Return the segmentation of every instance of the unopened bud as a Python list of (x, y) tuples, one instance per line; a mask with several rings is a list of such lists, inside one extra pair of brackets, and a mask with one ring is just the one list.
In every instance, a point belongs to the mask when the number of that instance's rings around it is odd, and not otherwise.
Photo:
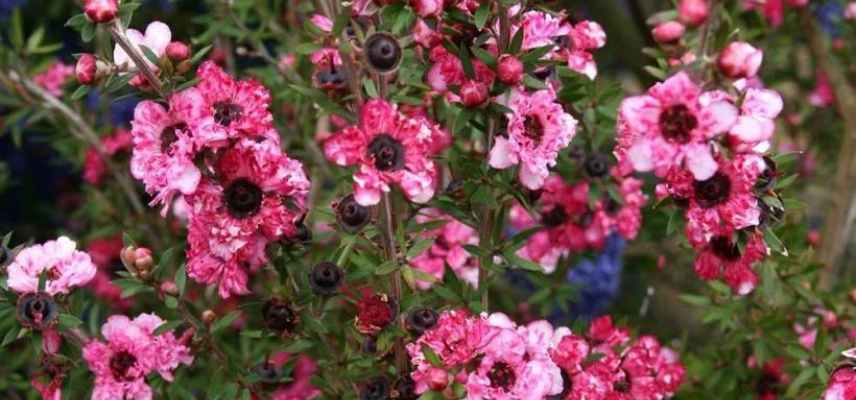
[(207, 325), (209, 325), (215, 321), (217, 317), (216, 313), (210, 309), (206, 309), (202, 314), (201, 317), (202, 321)]
[(84, 0), (84, 12), (90, 20), (96, 23), (105, 23), (113, 21), (118, 13), (118, 0)]
[(174, 282), (170, 281), (163, 281), (160, 286), (160, 290), (161, 292), (169, 295), (176, 296), (178, 295), (178, 288), (176, 284)]
[(185, 43), (178, 41), (173, 41), (167, 45), (165, 52), (168, 58), (173, 61), (177, 62), (185, 60), (190, 57), (190, 48)]

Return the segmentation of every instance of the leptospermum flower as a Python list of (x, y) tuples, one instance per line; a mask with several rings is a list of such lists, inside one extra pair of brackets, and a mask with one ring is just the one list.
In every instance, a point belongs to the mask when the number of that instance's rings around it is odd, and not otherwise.
[(88, 254), (82, 251), (76, 250), (76, 243), (67, 237), (63, 236), (57, 239), (30, 246), (21, 250), (7, 268), (7, 286), (18, 294), (38, 293), (40, 275), (45, 274), (44, 292), (52, 296), (59, 294), (68, 294), (73, 288), (83, 286), (90, 282), (96, 274), (97, 269)]
[(628, 147), (617, 152), (627, 151), (625, 155), (634, 169), (641, 172), (652, 171), (659, 177), (665, 176), (672, 168), (687, 168), (698, 181), (710, 178), (717, 171), (717, 164), (714, 159), (709, 141), (732, 127), (738, 116), (737, 108), (726, 100), (714, 101), (705, 105), (700, 102), (701, 89), (682, 71), (665, 81), (654, 86), (644, 95), (627, 98), (622, 102), (619, 111), (619, 142)]
[(694, 264), (694, 270), (699, 277), (706, 280), (723, 278), (735, 294), (742, 295), (749, 294), (757, 286), (758, 278), (752, 267), (768, 255), (769, 250), (765, 243), (762, 235), (756, 232), (750, 236), (745, 246), (741, 249), (730, 236), (717, 236), (711, 239), (709, 243), (701, 248)]
[(44, 89), (50, 94), (55, 97), (60, 97), (62, 94), (62, 89), (66, 82), (74, 73), (74, 66), (65, 64), (59, 61), (56, 61), (48, 67), (45, 71), (40, 73), (33, 77), (33, 81)]
[(148, 400), (153, 398), (152, 391), (146, 381), (146, 376), (155, 371), (165, 380), (169, 382), (173, 381), (173, 372), (180, 364), (191, 365), (193, 357), (184, 342), (189, 338), (189, 334), (178, 340), (171, 331), (156, 335), (155, 330), (166, 322), (154, 314), (141, 314), (132, 320), (125, 316), (118, 315), (111, 316), (102, 327), (101, 332), (105, 342), (95, 340), (87, 343), (83, 349), (83, 356), (95, 376), (95, 385), (92, 395), (92, 400), (110, 400), (130, 398), (140, 400)]
[[(770, 148), (770, 142), (775, 130), (775, 120), (783, 109), (783, 101), (781, 95), (776, 91), (759, 87), (746, 87), (741, 92), (740, 113), (732, 127), (728, 130), (727, 141), (730, 148), (737, 152), (743, 153), (747, 152), (764, 153)], [(713, 91), (703, 95), (701, 100), (703, 104), (721, 100), (726, 100), (736, 104), (735, 99), (730, 95), (722, 91)]]
[(584, 75), (593, 80), (597, 75), (597, 66), (594, 60), (593, 51), (606, 45), (606, 34), (602, 27), (596, 22), (584, 20), (576, 24), (571, 28), (569, 33), (561, 39), (560, 44), (563, 47), (557, 52), (556, 57), (567, 62), (568, 68)]
[(825, 391), (821, 400), (846, 400), (856, 398), (856, 368), (849, 365), (845, 365), (834, 371), (830, 378)]
[[(444, 226), (422, 233), (423, 238), (433, 238), (434, 242), (430, 247), (410, 260), (411, 265), (441, 281), (447, 265), (454, 271), (458, 278), (470, 284), (474, 288), (478, 287), (479, 264), (477, 258), (471, 255), (463, 246), (468, 245), (479, 245), (479, 235), (473, 228), (443, 213), (437, 209), (424, 209), (416, 217), (416, 222), (421, 224), (433, 221), (445, 221)], [(424, 290), (432, 286), (434, 282), (417, 280), (417, 287)]]
[(296, 224), (306, 212), (305, 203), (310, 184), (299, 161), (291, 159), (280, 150), (278, 143), (268, 140), (259, 142), (249, 139), (244, 139), (225, 150), (214, 167), (217, 179), (204, 178), (195, 192), (185, 197), (189, 208), (188, 260), (187, 269), (189, 276), (203, 284), (218, 284), (220, 297), (227, 298), (233, 295), (247, 294), (247, 272), (253, 272), (267, 262), (265, 247), (271, 241), (294, 237), (298, 231)]
[(549, 168), (555, 166), (559, 151), (566, 148), (576, 133), (577, 121), (557, 103), (554, 89), (546, 88), (530, 94), (520, 89), (513, 89), (506, 104), (512, 112), (508, 114), (507, 136), (498, 136), (489, 155), (489, 163), (493, 168), (504, 169), (516, 165), (520, 166), (518, 176), (520, 181), (527, 189), (539, 190), (550, 173)]
[[(171, 41), (172, 35), (169, 26), (159, 21), (155, 21), (148, 24), (144, 34), (135, 29), (128, 29), (125, 33), (130, 44), (138, 48), (142, 55), (141, 45), (147, 47), (153, 54), (159, 58), (165, 54), (166, 48)], [(115, 44), (113, 54), (113, 62), (121, 69), (127, 69), (134, 65), (134, 62), (131, 58), (120, 45)], [(147, 57), (143, 57), (148, 67), (157, 71), (157, 66), (150, 61)]]
[(210, 136), (212, 123), (206, 119), (204, 99), (200, 91), (193, 87), (171, 95), (167, 108), (156, 102), (147, 100), (139, 103), (135, 109), (132, 124), (132, 131), (134, 146), (131, 162), (131, 172), (134, 177), (143, 181), (147, 192), (154, 196), (151, 205), (162, 204), (165, 212), (175, 195), (180, 193), (187, 195), (195, 191), (201, 178), (201, 173), (193, 161), (197, 150), (226, 136)]
[(365, 103), (360, 112), (360, 125), (348, 127), (338, 132), (324, 142), (324, 153), (328, 159), (340, 166), (357, 166), (358, 170), (354, 174), (354, 196), (357, 202), (364, 206), (370, 206), (379, 203), (382, 192), (389, 192), (391, 183), (399, 186), (409, 200), (418, 203), (425, 203), (434, 196), (437, 179), (436, 165), (430, 157), (439, 153), (449, 141), (449, 133), (424, 117), (413, 117), (407, 116), (398, 111), (397, 107), (383, 100), (375, 99)]

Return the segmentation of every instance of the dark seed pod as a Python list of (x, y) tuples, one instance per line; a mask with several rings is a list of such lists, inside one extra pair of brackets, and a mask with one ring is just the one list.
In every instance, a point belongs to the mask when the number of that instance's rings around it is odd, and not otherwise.
[(45, 293), (28, 293), (19, 297), (17, 304), (17, 318), (23, 326), (35, 330), (41, 330), (53, 326), (57, 321), (59, 309), (52, 297)]
[(344, 276), (344, 272), (335, 263), (329, 262), (323, 262), (316, 265), (309, 274), (309, 281), (314, 293), (324, 296), (335, 294), (342, 283)]
[(262, 315), (265, 326), (269, 329), (279, 334), (292, 333), (298, 322), (298, 316), (287, 301), (279, 299), (270, 299), (263, 304), (262, 309)]
[(436, 325), (438, 317), (437, 311), (427, 308), (421, 308), (412, 311), (407, 315), (406, 324), (407, 329), (413, 336), (421, 336), (426, 331)]
[(364, 50), (367, 62), (373, 69), (380, 73), (389, 73), (396, 70), (402, 58), (402, 50), (399, 43), (392, 35), (382, 32), (376, 32), (367, 38), (364, 45)]
[(600, 178), (606, 176), (609, 172), (609, 158), (605, 154), (599, 153), (592, 153), (587, 156), (584, 163), (584, 169), (589, 176), (593, 178)]
[(370, 209), (359, 204), (352, 194), (345, 197), (336, 204), (335, 209), (337, 221), (340, 227), (345, 231), (349, 233), (355, 233), (361, 230), (370, 220)]
[(378, 376), (363, 384), (360, 389), (360, 400), (385, 400), (390, 399), (390, 385), (388, 379), (382, 376)]

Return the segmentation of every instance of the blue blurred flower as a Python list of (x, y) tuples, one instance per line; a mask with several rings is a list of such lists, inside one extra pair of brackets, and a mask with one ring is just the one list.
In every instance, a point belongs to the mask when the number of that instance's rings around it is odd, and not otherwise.
[(837, 2), (826, 2), (815, 8), (814, 14), (822, 30), (830, 36), (837, 39), (841, 34), (841, 30), (840, 25), (842, 21), (842, 16), (844, 11), (842, 5)]
[(626, 246), (625, 240), (616, 234), (609, 237), (603, 250), (593, 260), (586, 258), (581, 260), (567, 272), (567, 281), (578, 288), (578, 299), (571, 304), (570, 311), (571, 316), (577, 319), (591, 320), (606, 311), (618, 293), (620, 286), (623, 267), (623, 253)]
[(26, 0), (0, 0), (0, 20), (4, 20), (8, 18), (14, 8), (18, 7), (26, 3)]
[[(139, 98), (132, 96), (127, 96), (112, 101), (109, 106), (109, 123), (114, 126), (120, 127), (125, 126), (129, 126), (134, 114), (134, 109), (139, 102)], [(88, 109), (95, 111), (100, 111), (101, 93), (96, 90), (92, 90), (87, 96), (85, 102)], [(105, 116), (100, 114), (98, 116), (98, 123), (103, 125)]]

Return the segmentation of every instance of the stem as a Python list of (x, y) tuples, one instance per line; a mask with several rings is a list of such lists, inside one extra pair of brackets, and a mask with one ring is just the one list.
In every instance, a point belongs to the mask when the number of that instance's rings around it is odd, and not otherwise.
[(818, 258), (828, 267), (821, 273), (820, 288), (829, 288), (838, 275), (839, 260), (845, 251), (853, 224), (852, 211), (854, 199), (851, 181), (856, 174), (856, 160), (852, 156), (856, 146), (856, 95), (840, 66), (832, 61), (823, 35), (818, 29), (812, 17), (806, 9), (801, 9), (800, 14), (804, 29), (807, 32), (809, 47), (818, 69), (826, 73), (835, 96), (835, 107), (842, 120), (844, 127), (837, 163), (836, 174), (833, 181), (834, 188), (831, 205), (824, 219), (824, 228)]
[(139, 71), (145, 76), (149, 83), (162, 98), (166, 99), (167, 97), (161, 81), (149, 66), (144, 56), (140, 53), (139, 49), (128, 40), (124, 29), (121, 25), (121, 21), (116, 19), (109, 29), (112, 36), (116, 42), (133, 61)]
[[(480, 268), (478, 278), (478, 289), (481, 294), (481, 312), (487, 312), (489, 307), (488, 269), (487, 265), (492, 262), (492, 236), (494, 228), (494, 215), (493, 211), (490, 207), (486, 206), (481, 211), (481, 226), (480, 231), (479, 246), (482, 252), (479, 264)], [(489, 117), (485, 141), (485, 155), (489, 154), (493, 141), (497, 122), (495, 115)], [(489, 157), (485, 156), (485, 163), (488, 163)]]
[[(381, 204), (383, 224), (380, 228), (382, 234), (385, 253), (387, 259), (398, 263), (397, 251), (395, 243), (394, 230), (395, 221), (392, 207), (392, 203), (389, 192), (383, 192), (381, 200)], [(401, 314), (402, 278), (400, 269), (396, 268), (391, 274), (391, 279), (390, 284), (391, 290), (391, 294), (394, 304), (394, 313), (398, 322), (401, 326), (403, 320)], [(397, 337), (394, 347), (397, 373), (404, 373), (406, 366), (403, 338)]]
[[(145, 213), (145, 208), (139, 198), (132, 182), (128, 176), (117, 167), (110, 157), (94, 129), (83, 120), (82, 116), (70, 108), (64, 103), (46, 91), (39, 85), (27, 78), (20, 76), (14, 71), (9, 71), (7, 78), (24, 86), (27, 90), (42, 101), (46, 108), (52, 108), (56, 110), (67, 120), (72, 124), (71, 133), (93, 147), (99, 156), (105, 163), (110, 174), (116, 179), (129, 201), (132, 207), (137, 214)], [(0, 76), (5, 75), (1, 71)]]

